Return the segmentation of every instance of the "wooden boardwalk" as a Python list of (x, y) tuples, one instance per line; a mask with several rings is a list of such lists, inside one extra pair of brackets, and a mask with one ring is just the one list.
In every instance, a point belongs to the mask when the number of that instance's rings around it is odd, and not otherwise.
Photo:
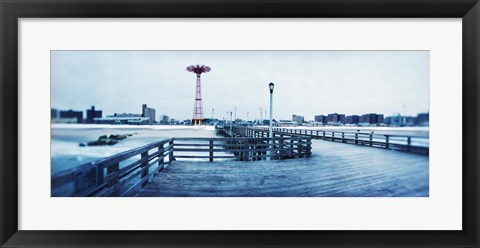
[(369, 197), (402, 196), (408, 197), (429, 196), (429, 156), (396, 151), (372, 148), (318, 140), (313, 140), (312, 145), (312, 157), (299, 159), (275, 161), (225, 162), (213, 162), (175, 161), (162, 172), (155, 177), (136, 196), (161, 197), (189, 197), (193, 196), (206, 197), (238, 196), (253, 197), (269, 196), (273, 197), (282, 196), (298, 197), (309, 196), (342, 197)]

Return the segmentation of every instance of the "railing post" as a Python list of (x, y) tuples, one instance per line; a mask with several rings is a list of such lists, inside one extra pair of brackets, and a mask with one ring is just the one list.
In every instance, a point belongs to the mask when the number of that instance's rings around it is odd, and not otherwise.
[(312, 147), (311, 146), (311, 142), (312, 138), (310, 137), (309, 137), (306, 139), (307, 143), (307, 147), (306, 156), (309, 157), (311, 156), (311, 151)]
[(280, 134), (279, 147), (280, 154), (280, 158), (283, 158), (285, 156), (284, 145), (284, 135), (282, 134)]
[(174, 155), (174, 139), (171, 139), (169, 142), (169, 146), (173, 146), (169, 149), (171, 149), (169, 155), (169, 163), (170, 163), (175, 160)]
[(104, 166), (102, 164), (98, 164), (96, 165), (97, 175), (97, 186), (103, 184), (104, 182)]
[(249, 147), (250, 148), (248, 140), (245, 140), (245, 142), (243, 142), (242, 147), (244, 159), (244, 161), (249, 161), (249, 155), (250, 151)]
[(164, 169), (164, 143), (160, 144), (162, 145), (159, 145), (158, 149), (159, 153), (158, 157), (162, 157), (163, 158), (159, 159), (158, 164), (158, 168), (159, 166), (158, 172), (159, 172)]
[(357, 146), (358, 142), (358, 133), (355, 133), (355, 143)]
[[(146, 168), (148, 164), (148, 160), (146, 160), (142, 162), (140, 166), (141, 174), (141, 178), (142, 180), (148, 176), (149, 169), (147, 168)], [(143, 159), (147, 157), (148, 155), (148, 151), (141, 153), (141, 159)], [(141, 188), (145, 187), (146, 184), (148, 184), (148, 179), (146, 179), (146, 181), (141, 184)]]
[(273, 135), (271, 142), (271, 150), (270, 154), (271, 158), (270, 160), (272, 160), (273, 157), (275, 160), (276, 156), (275, 158), (276, 152), (275, 153), (276, 149), (276, 143), (275, 139), (276, 135), (274, 132)]
[(213, 141), (211, 138), (209, 141), (209, 161), (212, 162), (213, 162)]
[(334, 141), (335, 136), (335, 132), (333, 130), (332, 133), (331, 141)]
[(327, 132), (323, 131), (323, 140), (325, 140), (326, 133)]
[(370, 146), (373, 146), (373, 140), (372, 133), (369, 134)]
[(411, 137), (407, 137), (407, 151), (410, 152), (411, 148)]
[(342, 138), (341, 142), (344, 143), (344, 132), (342, 132)]
[[(107, 185), (109, 188), (114, 187), (115, 187), (114, 190), (110, 196), (119, 196), (119, 190), (117, 187), (117, 185), (119, 181), (119, 176), (118, 174), (112, 178), (108, 181)], [(119, 170), (119, 162), (108, 167), (107, 168), (107, 175), (110, 175), (118, 172)]]
[(290, 137), (290, 152), (292, 157), (294, 158), (296, 157), (295, 155), (294, 142), (293, 137)]
[(390, 148), (389, 147), (389, 135), (385, 135), (386, 141), (386, 149)]
[(316, 137), (318, 140), (319, 133), (318, 129), (316, 132)]
[(304, 151), (303, 147), (304, 147), (302, 143), (303, 141), (303, 140), (300, 136), (298, 139), (299, 157), (302, 158), (304, 157)]

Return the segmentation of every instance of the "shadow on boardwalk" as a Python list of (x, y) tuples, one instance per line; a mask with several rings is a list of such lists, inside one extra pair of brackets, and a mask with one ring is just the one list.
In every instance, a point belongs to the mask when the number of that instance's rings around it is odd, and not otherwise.
[(246, 162), (209, 162), (175, 161), (166, 170), (155, 177), (137, 196), (212, 197), (232, 196), (237, 197), (243, 196), (252, 197), (270, 197), (286, 196), (293, 197), (314, 196), (337, 197), (375, 197), (396, 196), (413, 197), (429, 195), (429, 156), (382, 149), (349, 145), (319, 140), (314, 140), (312, 146), (313, 157), (293, 160)]

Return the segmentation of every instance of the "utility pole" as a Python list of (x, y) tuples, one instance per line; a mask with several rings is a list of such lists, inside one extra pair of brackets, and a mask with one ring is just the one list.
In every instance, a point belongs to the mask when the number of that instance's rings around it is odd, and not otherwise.
[(273, 108), (273, 97), (274, 83), (272, 82), (269, 83), (270, 99), (270, 108), (269, 133), (269, 139), (270, 147), (268, 155), (268, 160), (271, 160), (272, 153), (273, 147), (273, 128), (272, 124), (273, 116), (272, 118)]
[(230, 125), (230, 134), (233, 138), (232, 129), (233, 122), (232, 119), (232, 113), (230, 110), (230, 120), (231, 118)]

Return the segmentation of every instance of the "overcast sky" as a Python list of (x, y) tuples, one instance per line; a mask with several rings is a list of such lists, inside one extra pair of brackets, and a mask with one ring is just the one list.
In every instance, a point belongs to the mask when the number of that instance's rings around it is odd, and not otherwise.
[(237, 108), (237, 117), (246, 119), (249, 111), (249, 119), (259, 119), (260, 107), (265, 111), (269, 106), (268, 82), (275, 82), (273, 119), (291, 119), (292, 114), (304, 115), (306, 120), (314, 120), (314, 115), (334, 113), (351, 114), (380, 113), (387, 116), (396, 113), (411, 115), (429, 111), (429, 51), (423, 51), (52, 51), (51, 55), (51, 107), (63, 110), (71, 109), (84, 111), (93, 105), (103, 111), (103, 116), (119, 113), (141, 113), (141, 105), (144, 103), (156, 109), (157, 121), (163, 113), (180, 120), (192, 118), (195, 93), (195, 74), (186, 71), (187, 66), (198, 63), (210, 66), (212, 70), (208, 73), (202, 75), (202, 94), (205, 119), (212, 117), (212, 108), (216, 109), (213, 117), (221, 119), (226, 117), (226, 112)]

